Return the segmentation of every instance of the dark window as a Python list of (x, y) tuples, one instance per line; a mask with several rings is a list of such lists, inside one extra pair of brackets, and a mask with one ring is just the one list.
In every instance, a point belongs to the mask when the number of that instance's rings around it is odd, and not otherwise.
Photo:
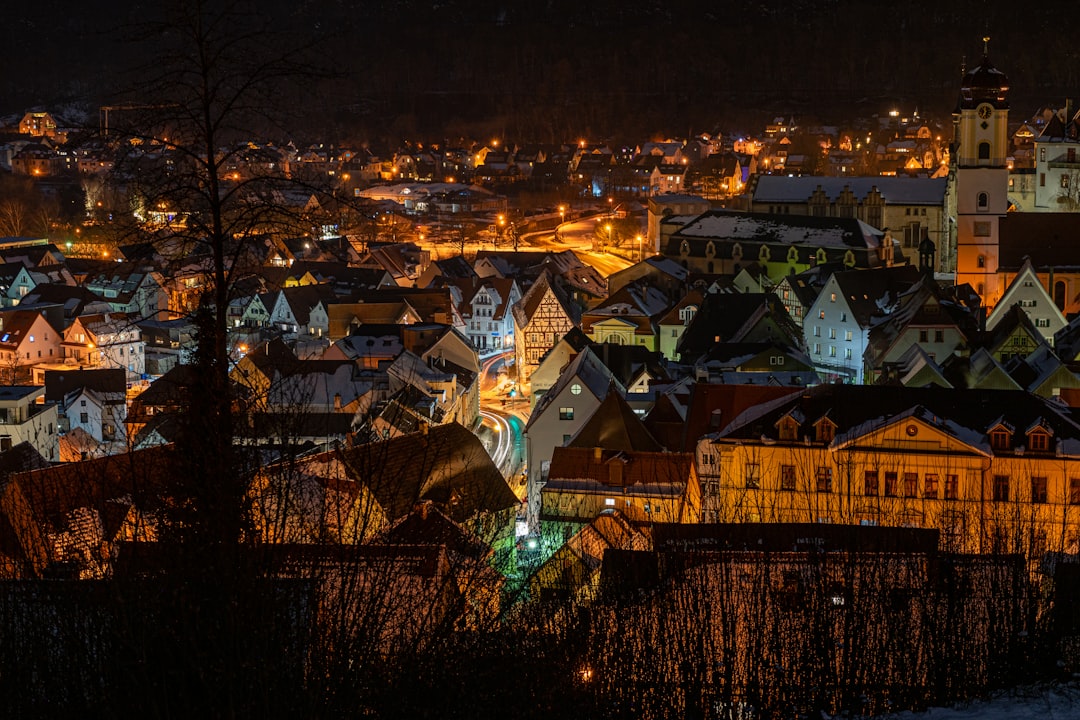
[(1008, 475), (997, 475), (993, 476), (992, 495), (993, 501), (1008, 502), (1010, 493), (1010, 479)]
[(84, 424), (88, 423), (88, 413), (82, 412), (84, 413), (80, 413), (80, 423)]
[(878, 495), (879, 483), (879, 475), (878, 471), (865, 471), (864, 476), (864, 494), (870, 496), (874, 496)]
[(1080, 478), (1074, 478), (1069, 478), (1069, 485), (1068, 504), (1073, 505), (1080, 505)]
[(938, 499), (938, 476), (935, 474), (927, 474), (924, 479), (924, 497), (928, 499)]
[(782, 465), (780, 471), (780, 489), (784, 491), (794, 491), (796, 488), (796, 480), (795, 467), (791, 465)]
[(904, 473), (903, 478), (903, 493), (905, 497), (913, 498), (917, 496), (918, 492), (918, 473)]
[(944, 493), (944, 499), (949, 500), (954, 500), (958, 498), (958, 476), (954, 474), (949, 474), (945, 476)]
[(570, 407), (561, 407), (559, 413), (559, 420), (573, 420), (574, 416), (574, 408)]
[(990, 159), (990, 152), (991, 150), (990, 143), (986, 142), (981, 142), (978, 146), (978, 159), (982, 160), (986, 160)]
[(1047, 451), (1049, 444), (1049, 438), (1044, 432), (1034, 432), (1029, 435), (1029, 448), (1034, 451)]
[(890, 472), (886, 471), (884, 475), (884, 496), (897, 496), (898, 473), (894, 472)]
[(1031, 503), (1043, 504), (1047, 502), (1047, 477), (1031, 477)]
[(757, 463), (747, 463), (745, 467), (745, 481), (747, 489), (756, 489), (760, 487), (760, 465)]
[(832, 467), (819, 466), (817, 470), (816, 480), (817, 490), (819, 492), (828, 493), (832, 492)]

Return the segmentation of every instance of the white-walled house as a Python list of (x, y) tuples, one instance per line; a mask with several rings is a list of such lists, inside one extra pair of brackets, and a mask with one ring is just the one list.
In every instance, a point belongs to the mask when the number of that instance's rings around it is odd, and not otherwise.
[(987, 318), (986, 329), (991, 332), (1014, 305), (1019, 305), (1049, 345), (1053, 347), (1055, 334), (1067, 325), (1067, 321), (1038, 277), (1030, 261), (1026, 259), (1023, 265)]
[(480, 354), (485, 354), (514, 348), (514, 320), (510, 310), (521, 298), (521, 292), (515, 280), (508, 278), (489, 277), (475, 282), (474, 286), (470, 284), (459, 284), (463, 294), (461, 305), (461, 315), (466, 325), (463, 331)]
[(919, 280), (919, 271), (912, 266), (895, 267), (837, 272), (829, 278), (804, 318), (803, 329), (808, 353), (816, 369), (828, 382), (842, 381), (858, 384), (864, 383), (863, 358), (869, 343), (869, 333), (873, 323), (889, 313), (896, 305), (900, 296)]
[(59, 459), (58, 424), (58, 411), (56, 405), (39, 402), (45, 396), (45, 388), (41, 386), (15, 386), (5, 385), (0, 387), (0, 452), (4, 452), (25, 441), (33, 446), (46, 460), (55, 461)]

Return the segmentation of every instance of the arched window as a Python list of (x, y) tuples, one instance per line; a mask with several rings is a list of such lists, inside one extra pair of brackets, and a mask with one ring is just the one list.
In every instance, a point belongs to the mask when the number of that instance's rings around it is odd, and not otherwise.
[(985, 141), (979, 143), (978, 148), (978, 160), (990, 160), (990, 143)]
[(985, 256), (981, 255), (980, 254), (977, 258), (977, 267), (980, 268), (984, 268), (985, 266)]
[(977, 197), (977, 206), (980, 211), (984, 211), (988, 209), (988, 194), (985, 192), (980, 192)]

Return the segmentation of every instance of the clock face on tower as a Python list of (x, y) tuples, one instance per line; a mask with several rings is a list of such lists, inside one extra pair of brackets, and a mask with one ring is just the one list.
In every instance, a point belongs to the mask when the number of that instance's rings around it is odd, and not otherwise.
[(983, 104), (978, 107), (977, 112), (978, 116), (983, 119), (987, 119), (991, 116), (992, 112), (991, 106), (987, 104)]

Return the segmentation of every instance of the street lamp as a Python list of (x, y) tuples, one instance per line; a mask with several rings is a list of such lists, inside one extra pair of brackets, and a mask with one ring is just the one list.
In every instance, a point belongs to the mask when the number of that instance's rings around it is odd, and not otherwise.
[(499, 214), (497, 219), (497, 223), (496, 246), (497, 246), (502, 237), (504, 227), (506, 222), (504, 214)]
[(638, 248), (638, 262), (641, 262), (643, 259), (642, 255), (643, 241), (643, 237), (640, 233), (636, 237)]

